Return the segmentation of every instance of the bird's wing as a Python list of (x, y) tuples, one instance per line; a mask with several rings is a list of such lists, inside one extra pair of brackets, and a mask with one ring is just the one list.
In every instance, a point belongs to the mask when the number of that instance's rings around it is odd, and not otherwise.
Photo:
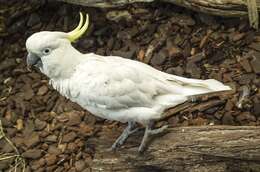
[(143, 73), (145, 73), (151, 77), (165, 84), (175, 93), (181, 92), (181, 94), (186, 95), (193, 95), (211, 92), (231, 90), (231, 87), (227, 86), (220, 82), (214, 79), (200, 80), (202, 79), (194, 79), (182, 77), (166, 73), (159, 71), (152, 67), (143, 63), (138, 62), (133, 60), (123, 59), (119, 57), (114, 57), (113, 60), (118, 61), (129, 61), (124, 63), (126, 63), (126, 65), (131, 66), (131, 67), (140, 69)]
[[(172, 94), (173, 88), (167, 84), (168, 80), (156, 75), (160, 75), (157, 70), (145, 70), (142, 65), (133, 65), (136, 63), (128, 59), (126, 62), (123, 58), (109, 57), (104, 57), (100, 56), (100, 57), (96, 59), (88, 60), (79, 66), (78, 67), (77, 71), (74, 75), (74, 83), (78, 83), (74, 86), (74, 90), (78, 91), (78, 94), (73, 95), (78, 95), (78, 99), (81, 101), (94, 106), (101, 107), (108, 109), (116, 109), (134, 107), (152, 107), (156, 103), (155, 100), (158, 96)], [(175, 87), (181, 87), (177, 82)], [(176, 91), (176, 95), (180, 93), (179, 91)]]
[(79, 99), (83, 102), (108, 109), (116, 109), (134, 107), (152, 107), (163, 102), (163, 104), (174, 105), (181, 103), (185, 100), (187, 96), (212, 92), (227, 89), (223, 84), (215, 80), (204, 80), (190, 79), (168, 74), (155, 69), (150, 66), (143, 63), (114, 56), (110, 56), (106, 57), (93, 54), (89, 54), (86, 61), (83, 64), (79, 66), (74, 78), (76, 79), (74, 83), (78, 83), (74, 90), (79, 91)]

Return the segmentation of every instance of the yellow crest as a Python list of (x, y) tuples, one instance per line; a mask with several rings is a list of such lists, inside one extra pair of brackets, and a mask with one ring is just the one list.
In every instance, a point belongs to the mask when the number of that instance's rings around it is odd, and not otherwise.
[(69, 32), (68, 33), (68, 39), (72, 42), (76, 41), (79, 38), (83, 35), (88, 28), (89, 22), (89, 17), (87, 13), (86, 16), (86, 20), (83, 26), (83, 15), (80, 11), (80, 21), (78, 25), (73, 31)]

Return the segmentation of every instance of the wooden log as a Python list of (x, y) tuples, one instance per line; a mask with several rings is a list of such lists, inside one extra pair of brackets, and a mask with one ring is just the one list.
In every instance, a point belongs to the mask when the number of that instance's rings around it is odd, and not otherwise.
[[(247, 3), (249, 3), (245, 0), (108, 0), (58, 0), (61, 1), (76, 4), (84, 6), (97, 7), (103, 8), (118, 7), (139, 2), (147, 3), (154, 2), (167, 2), (175, 4), (179, 6), (182, 6), (186, 8), (191, 9), (195, 11), (202, 12), (206, 13), (220, 16), (233, 17), (247, 16), (248, 15), (247, 10), (248, 12)], [(258, 11), (260, 10), (260, 0), (255, 0), (257, 5)]]
[(158, 119), (160, 120), (158, 121), (163, 120), (174, 115), (178, 113), (183, 114), (191, 113), (197, 111), (198, 111), (202, 112), (215, 106), (218, 106), (224, 104), (228, 98), (230, 98), (235, 93), (234, 90), (230, 90), (232, 91), (220, 91), (211, 93), (201, 94), (193, 96), (190, 96), (188, 101), (176, 106), (172, 108), (167, 109), (162, 115), (162, 118)]
[(116, 138), (116, 132), (119, 136), (119, 132), (108, 130), (100, 134), (100, 138), (89, 140), (87, 142), (95, 147), (96, 152), (92, 166), (92, 171), (107, 171), (125, 171), (130, 172), (149, 171), (200, 171), (207, 172), (216, 171), (220, 172), (229, 171), (260, 171), (260, 127), (248, 126), (201, 126), (199, 127), (187, 127), (169, 128), (168, 133), (153, 140), (147, 150), (142, 155), (138, 154), (137, 149), (140, 143), (143, 133), (139, 132), (138, 134), (131, 137), (129, 139), (122, 148), (113, 153), (107, 150)]

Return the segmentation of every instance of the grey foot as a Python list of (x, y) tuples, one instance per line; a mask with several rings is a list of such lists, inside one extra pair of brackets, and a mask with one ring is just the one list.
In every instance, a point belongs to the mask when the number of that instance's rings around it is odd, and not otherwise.
[(144, 151), (146, 147), (148, 142), (149, 142), (149, 138), (150, 136), (159, 134), (165, 131), (168, 127), (168, 125), (163, 126), (160, 128), (156, 129), (152, 129), (152, 123), (150, 123), (150, 124), (146, 126), (144, 135), (142, 140), (141, 145), (140, 145), (138, 150), (140, 154), (141, 153), (144, 152)]
[(136, 123), (134, 122), (128, 122), (128, 125), (123, 132), (117, 139), (113, 144), (111, 147), (111, 150), (117, 150), (115, 149), (123, 145), (126, 140), (129, 136), (139, 130), (138, 129), (137, 127), (136, 129)]

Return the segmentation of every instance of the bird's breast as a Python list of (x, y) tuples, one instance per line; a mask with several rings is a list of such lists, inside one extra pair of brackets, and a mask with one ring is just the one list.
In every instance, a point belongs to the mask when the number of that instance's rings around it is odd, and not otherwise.
[(61, 95), (71, 100), (76, 97), (78, 97), (78, 94), (80, 93), (75, 92), (72, 86), (73, 85), (69, 79), (65, 79), (61, 80), (50, 80), (50, 84), (52, 85), (54, 89), (58, 91)]

